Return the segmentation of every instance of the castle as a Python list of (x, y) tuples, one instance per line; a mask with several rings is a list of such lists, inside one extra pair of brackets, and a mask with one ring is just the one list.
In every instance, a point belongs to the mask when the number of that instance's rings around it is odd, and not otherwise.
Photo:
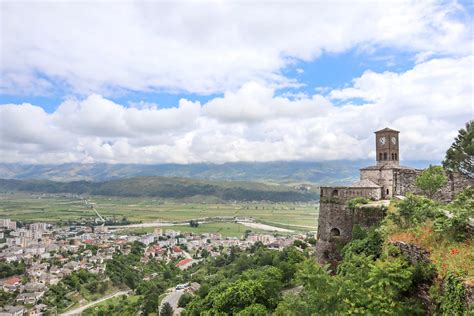
[[(354, 226), (369, 227), (378, 223), (385, 215), (385, 209), (392, 197), (403, 196), (409, 192), (420, 193), (415, 185), (416, 177), (422, 170), (399, 165), (399, 136), (400, 132), (389, 128), (385, 128), (375, 132), (376, 150), (376, 165), (360, 169), (360, 180), (350, 186), (328, 187), (320, 187), (320, 203), (316, 252), (318, 259), (321, 263), (336, 262), (340, 259), (339, 249), (352, 239), (352, 230)], [(446, 202), (451, 201), (455, 195), (469, 185), (474, 186), (474, 180), (457, 173), (447, 173), (448, 182), (437, 194), (434, 198)], [(364, 197), (377, 202), (368, 207), (354, 210), (348, 209), (347, 202), (356, 197)]]

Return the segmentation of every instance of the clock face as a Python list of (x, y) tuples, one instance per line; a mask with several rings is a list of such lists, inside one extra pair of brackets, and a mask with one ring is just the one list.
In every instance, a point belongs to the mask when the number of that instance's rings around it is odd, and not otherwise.
[(379, 140), (380, 144), (384, 145), (386, 142), (386, 138), (385, 137), (381, 137)]
[(391, 140), (391, 142), (395, 145), (397, 141), (395, 137), (392, 137)]

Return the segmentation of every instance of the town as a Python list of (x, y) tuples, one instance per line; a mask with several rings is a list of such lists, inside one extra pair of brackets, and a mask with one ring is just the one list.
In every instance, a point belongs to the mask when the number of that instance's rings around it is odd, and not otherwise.
[[(9, 219), (0, 219), (0, 264), (2, 268), (0, 273), (1, 299), (4, 306), (0, 308), (0, 316), (15, 315), (43, 315), (48, 313), (59, 313), (58, 307), (48, 304), (49, 300), (45, 299), (51, 287), (57, 285), (65, 278), (82, 270), (98, 276), (100, 294), (107, 298), (112, 295), (131, 292), (129, 289), (100, 289), (101, 284), (107, 284), (108, 278), (105, 273), (107, 263), (113, 259), (114, 254), (128, 255), (134, 243), (138, 243), (144, 247), (143, 256), (139, 259), (144, 263), (154, 261), (173, 266), (182, 271), (199, 264), (205, 257), (216, 257), (236, 247), (242, 250), (249, 249), (258, 242), (272, 249), (280, 250), (297, 242), (303, 243), (309, 237), (304, 234), (256, 234), (247, 229), (241, 238), (224, 237), (219, 233), (182, 233), (168, 228), (158, 227), (151, 233), (139, 234), (123, 232), (107, 226), (85, 226), (59, 225), (41, 222), (26, 224), (21, 224)], [(176, 310), (179, 297), (187, 289), (194, 289), (200, 285), (186, 282), (170, 292)], [(73, 312), (66, 312), (72, 307), (84, 310), (81, 306), (89, 302), (83, 298), (79, 301), (72, 300), (70, 305), (60, 309), (67, 315), (78, 314)], [(197, 225), (191, 220), (190, 225)], [(4, 305), (6, 301), (13, 304)], [(154, 278), (152, 273), (148, 278)], [(74, 292), (67, 294), (73, 296)]]

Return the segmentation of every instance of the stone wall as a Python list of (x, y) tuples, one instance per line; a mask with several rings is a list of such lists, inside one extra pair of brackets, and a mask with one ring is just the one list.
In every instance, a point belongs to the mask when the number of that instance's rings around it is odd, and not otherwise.
[(399, 248), (402, 255), (404, 255), (412, 265), (420, 262), (427, 263), (431, 263), (429, 256), (431, 254), (426, 249), (419, 247), (416, 245), (400, 241), (396, 241), (392, 242), (392, 244)]
[(376, 200), (380, 200), (380, 188), (333, 187), (321, 187), (321, 193), (317, 239), (316, 252), (318, 261), (322, 263), (334, 263), (341, 259), (339, 251), (342, 247), (352, 239), (352, 228), (356, 224), (366, 227), (371, 226), (379, 222), (383, 218), (384, 214), (374, 209), (361, 209), (353, 211), (347, 208), (347, 202), (356, 197), (364, 197)]
[[(434, 199), (447, 203), (453, 200), (455, 196), (468, 186), (474, 186), (474, 180), (464, 175), (457, 173), (448, 172), (446, 175), (448, 179), (448, 183), (435, 194)], [(416, 178), (423, 170), (398, 169), (394, 173), (394, 179), (396, 195), (405, 195), (410, 192), (417, 194), (422, 194), (421, 190), (416, 187)]]

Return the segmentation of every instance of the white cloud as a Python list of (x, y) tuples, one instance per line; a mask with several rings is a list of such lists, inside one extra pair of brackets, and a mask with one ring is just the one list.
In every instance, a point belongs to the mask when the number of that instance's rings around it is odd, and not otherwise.
[(471, 53), (472, 23), (461, 19), (464, 10), (456, 1), (438, 2), (433, 1), (335, 2), (282, 2), (278, 3), (238, 1), (176, 2), (87, 1), (68, 3), (57, 1), (2, 1), (1, 22), (0, 92), (16, 94), (22, 93), (35, 94), (48, 93), (60, 83), (60, 88), (70, 87), (73, 92), (85, 95), (96, 93), (106, 95), (118, 89), (139, 91), (158, 90), (182, 90), (200, 93), (234, 91), (247, 81), (254, 81), (269, 86), (282, 86), (296, 84), (281, 74), (281, 70), (295, 59), (310, 61), (324, 52), (339, 53), (355, 48), (370, 51), (385, 47), (416, 53), (420, 61), (430, 55), (461, 56)]
[[(472, 70), (473, 57), (434, 59), (417, 65), (412, 69), (402, 73), (380, 72), (367, 72), (352, 81), (352, 86), (345, 89), (328, 91), (326, 95), (317, 94), (292, 100), (275, 94), (274, 88), (255, 82), (248, 82), (235, 92), (226, 92), (223, 97), (215, 98), (203, 105), (182, 99), (176, 108), (164, 109), (152, 105), (128, 107), (115, 103), (99, 95), (92, 95), (82, 100), (66, 100), (51, 114), (37, 106), (26, 104), (0, 106), (0, 161), (9, 162), (58, 163), (65, 162), (91, 162), (95, 161), (141, 163), (177, 162), (181, 163), (202, 162), (291, 160), (318, 160), (372, 158), (374, 141), (373, 131), (388, 126), (401, 130), (401, 156), (405, 159), (441, 159), (458, 131), (467, 120), (474, 118)], [(361, 105), (350, 104), (353, 97), (363, 98)]]

